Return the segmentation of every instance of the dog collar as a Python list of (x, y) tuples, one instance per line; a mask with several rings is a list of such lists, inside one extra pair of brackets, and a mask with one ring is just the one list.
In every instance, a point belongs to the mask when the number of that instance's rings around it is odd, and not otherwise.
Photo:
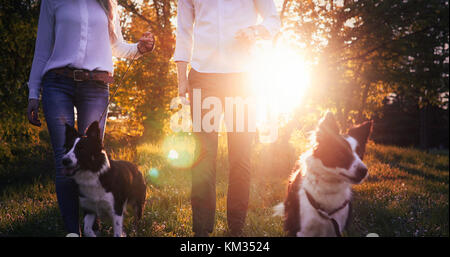
[(310, 203), (316, 210), (320, 216), (331, 221), (332, 223), (337, 237), (341, 237), (339, 226), (336, 220), (333, 218), (331, 216), (344, 208), (349, 204), (350, 200), (345, 200), (342, 205), (335, 209), (330, 212), (325, 211), (320, 205), (306, 189), (303, 191), (305, 191), (307, 198)]

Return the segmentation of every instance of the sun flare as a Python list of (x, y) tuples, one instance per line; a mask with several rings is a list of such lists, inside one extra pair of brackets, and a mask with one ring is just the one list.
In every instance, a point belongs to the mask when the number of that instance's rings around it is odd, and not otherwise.
[(253, 92), (258, 105), (257, 112), (257, 120), (259, 128), (269, 121), (286, 122), (291, 118), (294, 110), (303, 102), (303, 98), (310, 83), (310, 69), (301, 53), (284, 42), (279, 42), (275, 48), (271, 43), (263, 44), (259, 44), (253, 48), (253, 54), (254, 58), (251, 67), (251, 75)]

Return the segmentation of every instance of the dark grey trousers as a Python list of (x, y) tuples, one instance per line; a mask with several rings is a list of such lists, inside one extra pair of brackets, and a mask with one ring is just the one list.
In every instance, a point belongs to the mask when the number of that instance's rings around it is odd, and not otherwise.
[[(214, 226), (216, 203), (216, 161), (218, 142), (218, 132), (206, 132), (202, 131), (193, 133), (196, 139), (196, 153), (197, 159), (192, 168), (192, 184), (191, 199), (193, 218), (193, 232), (199, 235), (204, 235), (213, 231)], [(244, 132), (236, 132), (235, 127), (233, 132), (227, 132), (229, 164), (229, 178), (227, 198), (227, 220), (229, 230), (233, 233), (241, 233), (244, 225), (248, 207), (250, 182), (250, 161), (251, 145), (255, 132), (248, 132), (247, 125), (248, 108), (246, 108), (245, 115), (245, 127)], [(193, 105), (193, 89), (201, 89), (201, 96), (202, 102), (207, 97), (213, 96), (219, 98), (222, 103), (222, 112), (225, 107), (225, 97), (239, 97), (246, 98), (249, 94), (249, 85), (246, 73), (215, 74), (209, 73), (200, 73), (192, 69), (189, 74), (189, 90), (191, 109), (191, 113), (194, 114)], [(206, 109), (201, 111), (202, 117), (211, 110)], [(233, 117), (237, 117), (236, 112), (236, 108), (233, 108), (234, 113)], [(236, 126), (236, 119), (233, 125)]]

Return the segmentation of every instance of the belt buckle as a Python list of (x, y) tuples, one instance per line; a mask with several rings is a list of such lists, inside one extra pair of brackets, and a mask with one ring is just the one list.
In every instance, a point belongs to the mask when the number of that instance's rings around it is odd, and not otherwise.
[(83, 79), (79, 78), (77, 78), (77, 74), (82, 75), (84, 74), (84, 71), (82, 70), (74, 70), (73, 73), (73, 80), (79, 82), (83, 81)]

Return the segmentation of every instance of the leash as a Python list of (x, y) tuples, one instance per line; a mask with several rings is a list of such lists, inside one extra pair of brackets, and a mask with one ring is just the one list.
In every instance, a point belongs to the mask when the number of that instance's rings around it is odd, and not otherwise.
[(339, 226), (337, 222), (334, 218), (331, 217), (332, 215), (346, 207), (349, 203), (350, 201), (347, 199), (342, 205), (335, 209), (330, 212), (327, 212), (321, 208), (320, 204), (317, 202), (307, 190), (304, 190), (306, 194), (307, 198), (310, 203), (316, 210), (321, 217), (330, 220), (332, 224), (335, 231), (337, 237), (342, 237)]
[(133, 65), (139, 52), (137, 50), (136, 52), (128, 65), (125, 71), (122, 75), (112, 95), (110, 95), (107, 103), (106, 107), (102, 113), (98, 121), (100, 122), (106, 114), (109, 107), (109, 105), (111, 101), (111, 99), (113, 99), (121, 85), (125, 76), (128, 72), (131, 66)]

